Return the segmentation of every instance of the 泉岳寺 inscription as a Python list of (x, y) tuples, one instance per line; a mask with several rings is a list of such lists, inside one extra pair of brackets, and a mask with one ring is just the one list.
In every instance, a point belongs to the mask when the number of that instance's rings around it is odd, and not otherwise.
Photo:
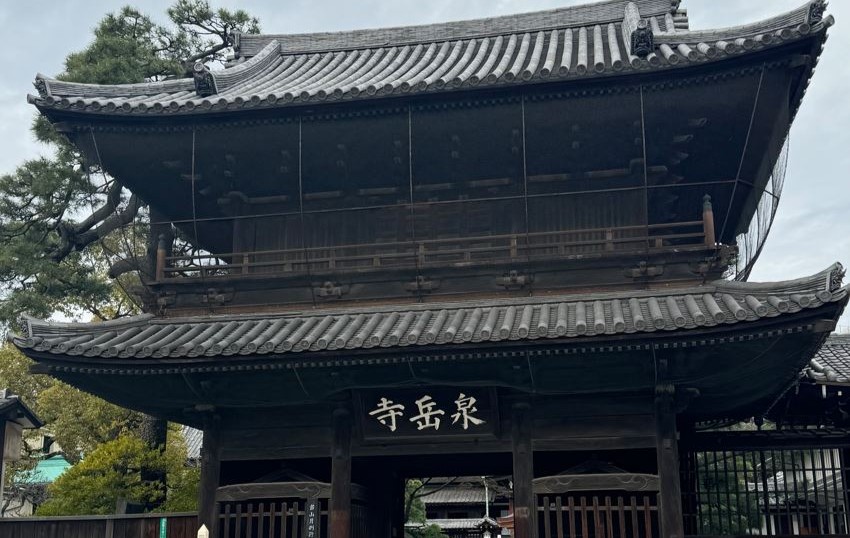
[(361, 400), (364, 411), (364, 417), (362, 421), (364, 438), (387, 438), (437, 436), (475, 436), (493, 434), (496, 418), (493, 392), (485, 389), (472, 389), (426, 388), (421, 390), (387, 391), (382, 392), (372, 391), (361, 394)]

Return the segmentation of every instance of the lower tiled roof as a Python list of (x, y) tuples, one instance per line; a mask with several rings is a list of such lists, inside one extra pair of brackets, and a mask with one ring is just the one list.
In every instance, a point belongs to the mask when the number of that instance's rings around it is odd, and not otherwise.
[(436, 525), (442, 530), (469, 530), (478, 529), (487, 524), (494, 527), (498, 527), (497, 522), (491, 518), (457, 518), (453, 519), (427, 519), (424, 524), (406, 524), (406, 527), (413, 528), (424, 526)]
[(203, 441), (203, 431), (184, 425), (181, 430), (187, 449), (187, 459), (193, 461), (200, 461)]
[(694, 288), (650, 292), (571, 295), (436, 304), (398, 305), (376, 308), (325, 310), (258, 316), (225, 316), (157, 319), (149, 315), (103, 323), (83, 324), (57, 323), (24, 319), (25, 334), (10, 336), (15, 345), (28, 353), (124, 359), (212, 357), (242, 355), (273, 355), (339, 350), (416, 347), (587, 337), (682, 331), (751, 322), (788, 315), (843, 300), (848, 291), (841, 287), (844, 269), (837, 264), (809, 278), (766, 284), (721, 281)]
[[(427, 505), (434, 505), (485, 504), (485, 491), (483, 487), (458, 486), (449, 486), (441, 489), (429, 491), (426, 487), (421, 497), (423, 503)], [(490, 492), (490, 503), (494, 500), (495, 495)]]
[(835, 335), (830, 337), (818, 352), (804, 373), (810, 379), (823, 384), (850, 384), (850, 335)]

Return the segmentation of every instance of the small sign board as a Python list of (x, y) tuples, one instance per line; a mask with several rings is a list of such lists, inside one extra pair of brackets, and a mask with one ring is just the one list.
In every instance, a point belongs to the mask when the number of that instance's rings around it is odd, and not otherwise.
[(468, 387), (453, 388), (445, 387), (424, 387), (419, 389), (387, 390), (367, 390), (359, 393), (359, 419), (363, 439), (379, 441), (428, 438), (470, 438), (493, 437), (497, 434), (498, 416), (495, 391), (486, 388)]
[(303, 536), (306, 538), (319, 538), (320, 534), (320, 502), (318, 498), (313, 498), (306, 501), (304, 515), (304, 531)]
[(159, 523), (160, 523), (159, 528), (159, 538), (167, 538), (167, 526), (168, 521), (166, 517), (161, 517)]

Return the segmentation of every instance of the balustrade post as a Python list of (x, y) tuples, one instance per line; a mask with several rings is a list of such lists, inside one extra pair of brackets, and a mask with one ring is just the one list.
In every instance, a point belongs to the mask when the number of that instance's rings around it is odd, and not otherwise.
[(167, 248), (166, 239), (164, 234), (160, 234), (158, 237), (156, 256), (155, 281), (159, 282), (164, 279), (166, 264)]
[(713, 209), (710, 195), (705, 195), (703, 199), (703, 224), (705, 241), (705, 245), (712, 248), (716, 246), (715, 226), (714, 219)]

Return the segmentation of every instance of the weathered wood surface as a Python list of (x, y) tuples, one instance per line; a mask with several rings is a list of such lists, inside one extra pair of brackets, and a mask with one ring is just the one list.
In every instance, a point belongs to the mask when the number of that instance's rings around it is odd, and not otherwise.
[(166, 518), (166, 534), (168, 538), (195, 538), (199, 527), (197, 513), (181, 513), (179, 514), (153, 514), (129, 515), (52, 517), (48, 518), (0, 518), (0, 535), (4, 538), (33, 538), (40, 537), (73, 538), (158, 538), (161, 534), (161, 519)]

